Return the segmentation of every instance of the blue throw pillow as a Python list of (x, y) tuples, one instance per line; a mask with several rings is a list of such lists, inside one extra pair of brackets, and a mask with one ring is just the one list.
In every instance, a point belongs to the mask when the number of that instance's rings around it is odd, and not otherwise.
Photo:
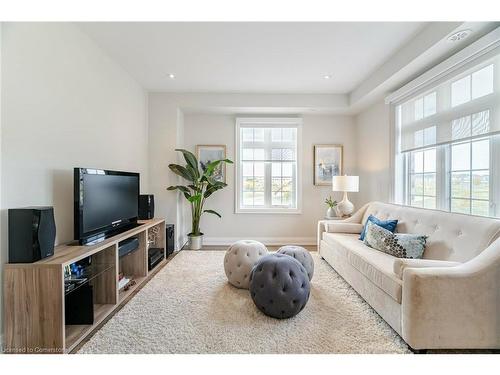
[(364, 240), (366, 234), (368, 223), (371, 222), (393, 233), (394, 233), (397, 226), (398, 220), (389, 220), (383, 221), (372, 215), (370, 215), (367, 220), (363, 229), (363, 230), (360, 235), (359, 240)]

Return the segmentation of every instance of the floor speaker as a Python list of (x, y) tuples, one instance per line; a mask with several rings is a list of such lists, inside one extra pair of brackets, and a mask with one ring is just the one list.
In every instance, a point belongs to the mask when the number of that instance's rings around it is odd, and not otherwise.
[(167, 257), (171, 255), (174, 251), (175, 247), (174, 225), (175, 224), (167, 224), (166, 227), (166, 251)]

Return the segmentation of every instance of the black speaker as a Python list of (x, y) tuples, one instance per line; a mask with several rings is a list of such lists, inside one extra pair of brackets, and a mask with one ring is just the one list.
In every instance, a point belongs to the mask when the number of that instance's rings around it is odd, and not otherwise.
[(8, 209), (9, 243), (9, 263), (31, 263), (53, 255), (56, 232), (53, 207), (27, 207), (27, 208)]
[(167, 257), (171, 255), (174, 251), (175, 246), (174, 228), (174, 224), (167, 224), (166, 227), (166, 253)]
[(146, 220), (153, 219), (154, 217), (154, 195), (140, 195), (139, 200), (139, 219), (142, 220)]
[(94, 323), (93, 296), (93, 287), (87, 283), (86, 283), (65, 295), (65, 325), (90, 325)]

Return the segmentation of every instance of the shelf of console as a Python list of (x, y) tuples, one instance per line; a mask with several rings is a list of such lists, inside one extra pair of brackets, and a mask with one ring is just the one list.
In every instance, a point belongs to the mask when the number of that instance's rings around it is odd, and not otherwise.
[[(53, 257), (29, 264), (5, 264), (4, 269), (4, 317), (5, 339), (4, 348), (6, 353), (67, 353), (71, 351), (124, 302), (138, 288), (150, 279), (165, 261), (152, 270), (148, 272), (147, 257), (148, 231), (153, 230), (157, 233), (155, 247), (161, 247), (165, 250), (165, 219), (153, 219), (146, 221), (140, 221), (140, 226), (110, 238), (98, 244), (87, 246), (82, 246), (72, 243), (57, 246)], [(87, 325), (65, 325), (64, 267), (87, 257), (92, 257), (92, 264), (101, 265), (102, 271), (88, 282), (93, 286), (94, 309), (94, 323)], [(118, 258), (118, 242), (133, 236), (139, 237), (139, 248), (127, 256)], [(118, 276), (120, 272), (134, 279), (136, 284), (126, 291), (118, 291)]]

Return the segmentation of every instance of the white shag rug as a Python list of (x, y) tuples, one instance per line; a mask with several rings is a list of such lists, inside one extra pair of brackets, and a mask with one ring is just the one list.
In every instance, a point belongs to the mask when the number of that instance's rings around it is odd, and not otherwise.
[(80, 349), (78, 353), (410, 353), (407, 345), (392, 329), (331, 267), (314, 252), (315, 272), (311, 284), (311, 295), (306, 307), (295, 317), (285, 320), (278, 320), (265, 316), (254, 306), (248, 291), (232, 287), (227, 281), (223, 268), (224, 251), (181, 251)]

